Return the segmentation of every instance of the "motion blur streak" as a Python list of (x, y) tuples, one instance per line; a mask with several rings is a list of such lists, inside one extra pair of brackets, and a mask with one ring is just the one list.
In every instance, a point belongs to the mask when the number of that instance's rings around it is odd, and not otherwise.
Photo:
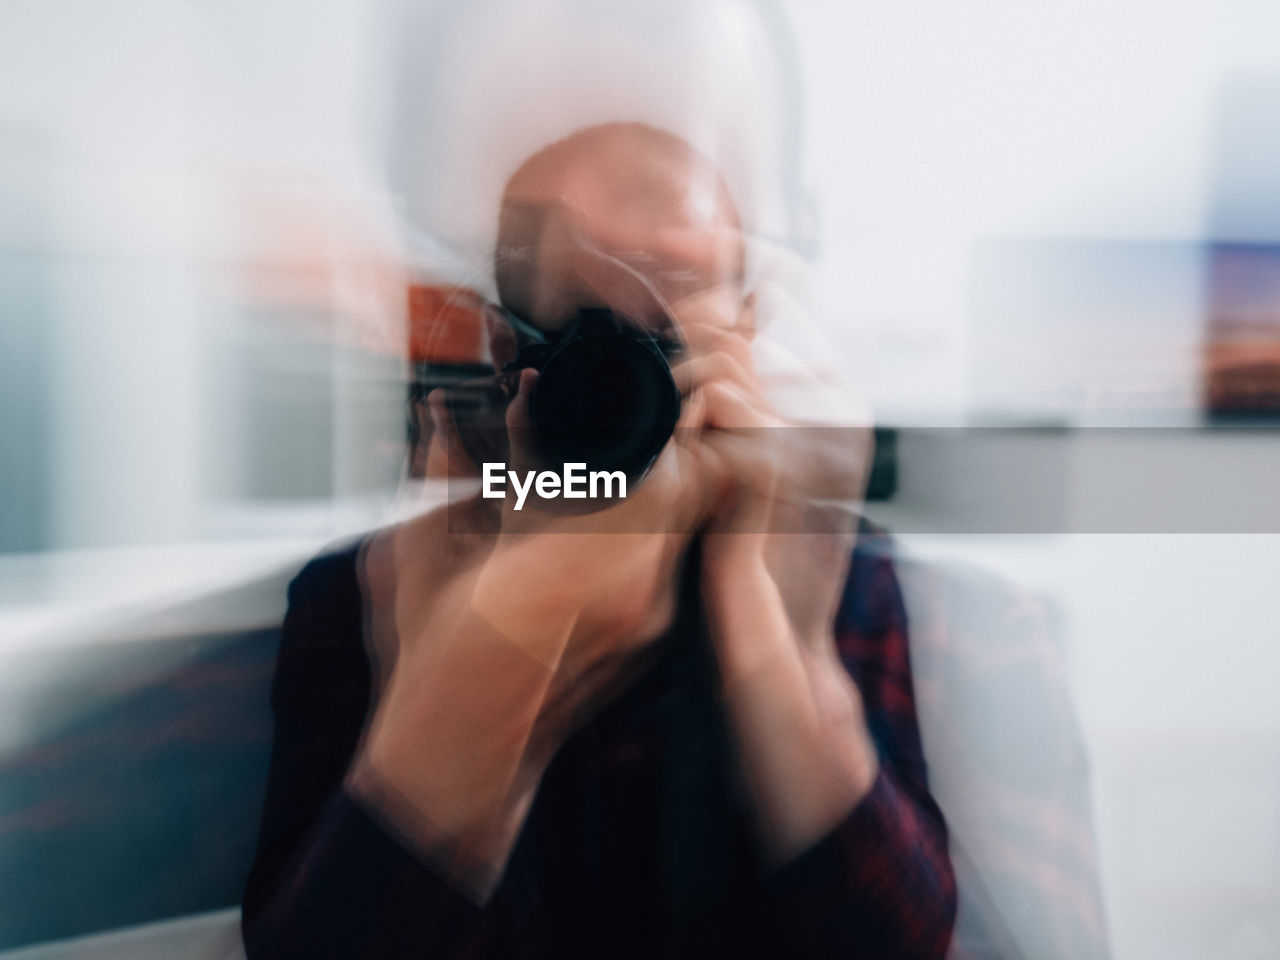
[[(576, 128), (622, 120), (661, 126), (707, 157), (737, 205), (756, 326), (750, 357), (789, 453), (773, 456), (855, 482), (799, 489), (800, 510), (771, 519), (795, 587), (832, 572), (812, 525), (863, 517), (863, 570), (895, 569), (897, 586), (854, 584), (838, 655), (863, 680), (870, 624), (910, 668), (930, 788), (946, 819), (960, 902), (952, 958), (1250, 960), (1280, 956), (1280, 603), (1273, 583), (1280, 560), (1280, 254), (1280, 12), (1272, 0), (1086, 0), (1050, 7), (993, 0), (706, 0), (474, 0), (228, 0), (224, 3), (15, 1), (0, 5), (0, 945), (32, 957), (239, 956), (238, 907), (254, 855), (273, 732), (270, 695), (289, 581), (326, 547), (473, 495), (478, 478), (427, 398), (435, 388), (492, 382), (498, 195), (520, 161)], [(652, 250), (606, 249), (594, 266), (643, 274), (662, 258)], [(706, 214), (720, 187), (706, 178), (691, 204)], [(904, 622), (871, 604), (901, 589)], [(636, 529), (676, 531), (680, 517), (666, 514)]]

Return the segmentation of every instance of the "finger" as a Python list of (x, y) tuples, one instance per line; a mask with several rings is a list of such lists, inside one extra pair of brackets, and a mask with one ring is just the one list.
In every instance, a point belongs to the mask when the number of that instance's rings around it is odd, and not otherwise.
[[(436, 388), (427, 395), (426, 404), (433, 427), (433, 439), (427, 458), (427, 475), (468, 476), (477, 473), (479, 468), (463, 444), (448, 404), (446, 390), (442, 388)], [(443, 463), (438, 459), (443, 456)]]
[(744, 430), (769, 428), (781, 426), (781, 421), (762, 407), (758, 399), (734, 383), (723, 380), (717, 380), (702, 387), (701, 391), (705, 405), (704, 426), (719, 430)]
[(537, 460), (537, 454), (534, 440), (534, 427), (530, 412), (530, 399), (538, 379), (538, 372), (531, 368), (525, 368), (520, 371), (516, 395), (508, 405), (505, 415), (505, 420), (510, 446), (511, 469), (520, 470), (532, 469)]
[(738, 330), (721, 328), (707, 324), (699, 325), (695, 324), (682, 329), (682, 333), (692, 355), (697, 356), (722, 352), (731, 355), (743, 369), (752, 373), (754, 378), (754, 362), (752, 357), (750, 339)]
[(716, 506), (705, 531), (710, 534), (725, 534), (728, 538), (717, 538), (720, 552), (726, 555), (736, 554), (741, 557), (762, 556), (770, 527), (770, 519), (774, 505), (775, 465), (769, 454), (740, 434), (713, 434), (705, 443), (706, 450), (714, 452), (720, 473), (720, 483)]
[(706, 418), (706, 410), (705, 399), (701, 390), (695, 390), (691, 393), (686, 394), (681, 406), (680, 414), (677, 423), (675, 434), (677, 442), (688, 439), (704, 427)]
[(690, 396), (699, 388), (712, 382), (723, 381), (734, 383), (747, 392), (754, 394), (758, 392), (756, 382), (750, 372), (730, 352), (718, 351), (713, 353), (697, 355), (672, 367), (672, 374), (683, 396)]
[(749, 336), (755, 327), (750, 297), (744, 301), (739, 283), (728, 283), (701, 290), (676, 299), (671, 305), (671, 311), (682, 331), (689, 331), (704, 327), (712, 327), (724, 330), (736, 330)]
[(704, 434), (702, 447), (713, 454), (723, 482), (749, 489), (760, 495), (774, 495), (781, 473), (777, 447), (758, 431), (710, 431)]

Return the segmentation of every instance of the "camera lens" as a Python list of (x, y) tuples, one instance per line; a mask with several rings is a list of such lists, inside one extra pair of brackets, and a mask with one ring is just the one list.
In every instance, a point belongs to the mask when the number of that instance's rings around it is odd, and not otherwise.
[(585, 463), (589, 470), (620, 470), (632, 478), (642, 475), (657, 457), (672, 434), (680, 412), (680, 395), (660, 345), (642, 332), (631, 333), (601, 315), (610, 311), (582, 311), (578, 330), (545, 360), (532, 398), (530, 412), (543, 454), (549, 459)]

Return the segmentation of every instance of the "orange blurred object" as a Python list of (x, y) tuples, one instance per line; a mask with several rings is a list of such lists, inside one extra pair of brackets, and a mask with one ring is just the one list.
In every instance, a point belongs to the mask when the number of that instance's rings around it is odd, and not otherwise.
[(486, 303), (482, 297), (467, 288), (413, 284), (408, 289), (409, 357), (411, 363), (458, 365), (484, 364), (488, 359), (485, 319)]
[(1209, 321), (1205, 349), (1205, 405), (1211, 416), (1280, 417), (1280, 246), (1269, 244), (1222, 243), (1211, 250), (1209, 282)]

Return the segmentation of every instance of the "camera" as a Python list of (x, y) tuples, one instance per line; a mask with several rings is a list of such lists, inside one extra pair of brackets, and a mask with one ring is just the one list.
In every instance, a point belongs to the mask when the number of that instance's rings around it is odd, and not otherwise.
[(507, 317), (521, 342), (516, 356), (495, 377), (454, 385), (445, 393), (462, 445), (477, 464), (507, 459), (504, 410), (515, 394), (521, 369), (538, 369), (539, 379), (530, 398), (533, 446), (542, 468), (561, 469), (565, 463), (583, 463), (588, 471), (621, 471), (635, 483), (643, 477), (672, 436), (681, 411), (682, 399), (670, 367), (683, 348), (675, 338), (654, 333), (641, 323), (605, 307), (582, 307), (556, 334), (547, 334), (508, 312)]

